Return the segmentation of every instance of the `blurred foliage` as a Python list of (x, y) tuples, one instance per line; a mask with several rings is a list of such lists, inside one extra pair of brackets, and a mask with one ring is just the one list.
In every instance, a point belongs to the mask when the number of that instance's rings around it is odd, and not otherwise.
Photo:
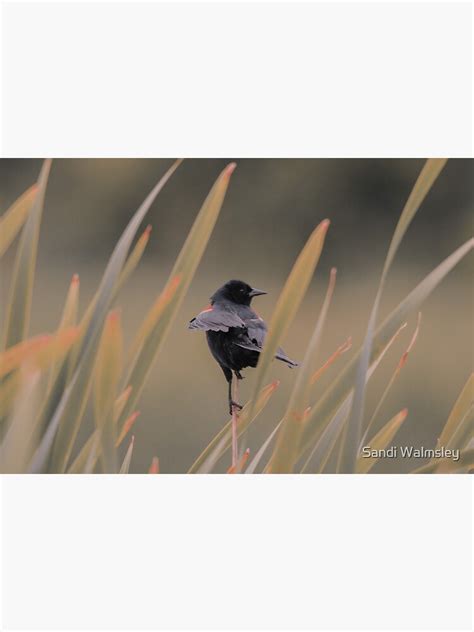
[[(116, 242), (97, 290), (81, 310), (78, 274), (73, 275), (56, 329), (52, 334), (30, 335), (34, 282), (38, 266), (38, 243), (51, 162), (44, 161), (37, 183), (16, 200), (0, 219), (0, 254), (9, 259), (16, 236), (20, 235), (15, 255), (10, 264), (11, 277), (5, 311), (0, 359), (0, 468), (6, 472), (130, 472), (136, 441), (129, 435), (137, 419), (140, 396), (157, 359), (166, 372), (169, 357), (162, 349), (207, 247), (223, 205), (234, 164), (226, 165), (203, 203), (177, 259), (147, 313), (139, 315), (135, 336), (124, 325), (123, 313), (137, 310), (134, 304), (123, 300), (125, 285), (140, 278), (140, 264), (150, 238), (150, 226), (137, 238), (139, 228), (158, 196), (162, 209), (169, 202), (171, 215), (178, 213), (176, 205), (201, 190), (201, 182), (178, 189), (180, 177), (173, 175), (181, 161), (173, 164), (138, 208), (121, 235), (114, 235)], [(332, 269), (326, 297), (309, 336), (304, 331), (306, 353), (285, 401), (282, 420), (269, 412), (269, 404), (280, 386), (278, 380), (264, 386), (272, 355), (289, 328), (306, 294), (325, 244), (330, 244), (329, 221), (324, 220), (314, 229), (293, 265), (270, 320), (267, 343), (256, 372), (252, 395), (238, 417), (237, 428), (241, 450), (238, 463), (223, 466), (227, 472), (369, 472), (378, 460), (359, 458), (363, 442), (381, 448), (389, 446), (409, 415), (403, 400), (388, 422), (379, 421), (379, 411), (414, 346), (420, 327), (420, 320), (372, 415), (366, 415), (366, 390), (383, 358), (414, 314), (443, 279), (473, 248), (473, 239), (465, 242), (427, 274), (378, 326), (379, 306), (389, 269), (409, 225), (443, 170), (445, 160), (429, 160), (423, 167), (399, 219), (386, 260), (363, 345), (345, 363), (343, 354), (351, 348), (350, 339), (338, 347), (321, 363), (321, 344), (330, 314), (337, 274)], [(422, 467), (419, 471), (468, 471), (472, 466), (473, 381), (471, 377), (459, 396), (440, 435), (438, 446), (460, 448), (461, 461), (439, 460)], [(258, 217), (243, 213), (246, 222), (255, 217), (255, 223), (244, 231), (233, 223), (233, 241), (226, 240), (226, 258), (252, 247), (263, 248), (275, 234), (282, 244), (286, 231), (263, 211)], [(217, 433), (191, 467), (190, 472), (215, 472), (227, 458), (232, 440), (230, 422)], [(60, 202), (70, 220), (71, 235), (64, 241), (50, 225), (45, 227), (45, 242), (64, 249), (76, 239), (84, 253), (81, 232), (88, 230), (87, 211), (80, 212), (73, 201), (74, 190)], [(274, 213), (292, 221), (287, 208), (308, 190), (304, 178), (282, 188), (276, 183), (266, 189)], [(270, 161), (282, 165), (322, 166), (329, 173), (340, 161)], [(109, 161), (126, 179), (137, 176), (129, 161)], [(389, 186), (379, 174), (372, 201), (388, 196)], [(158, 400), (151, 420), (142, 419), (141, 424), (167, 424)], [(361, 248), (373, 234), (359, 240), (360, 230), (343, 246)], [(263, 437), (256, 443), (248, 433), (251, 426), (262, 426)], [(177, 376), (177, 387), (185, 398), (188, 394), (185, 378)], [(146, 468), (151, 474), (161, 471), (157, 455)], [(99, 167), (100, 190), (107, 192), (107, 177)], [(176, 221), (172, 227), (182, 235), (187, 219), (183, 213), (184, 222)], [(314, 385), (328, 377), (322, 393), (315, 395)], [(86, 170), (91, 162), (64, 161)], [(285, 190), (285, 209), (274, 196)], [(106, 232), (108, 217), (105, 203), (101, 219)], [(101, 220), (95, 224), (94, 237), (101, 237)], [(446, 363), (440, 357), (438, 371), (447, 372)], [(88, 423), (87, 409), (92, 408), (93, 428)], [(172, 448), (162, 445), (160, 459)], [(108, 251), (108, 239), (104, 239), (100, 249)], [(350, 161), (356, 174), (360, 161)], [(18, 162), (8, 161), (3, 173)], [(167, 221), (159, 225), (166, 237)], [(189, 417), (189, 432), (193, 433), (193, 417)], [(298, 226), (302, 233), (310, 232), (304, 225)], [(216, 161), (196, 161), (213, 166)], [(107, 237), (116, 229), (112, 222)], [(290, 168), (287, 177), (299, 171)], [(371, 162), (379, 168), (383, 161)], [(290, 201), (290, 191), (298, 194)], [(348, 336), (341, 332), (340, 342)]]

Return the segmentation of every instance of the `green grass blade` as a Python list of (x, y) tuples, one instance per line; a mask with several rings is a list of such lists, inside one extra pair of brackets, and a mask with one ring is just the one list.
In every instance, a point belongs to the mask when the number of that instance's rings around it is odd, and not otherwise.
[[(310, 282), (312, 278), (323, 248), (325, 238), (330, 222), (326, 219), (321, 222), (312, 233), (298, 257), (287, 279), (276, 305), (265, 340), (263, 351), (260, 355), (257, 367), (253, 392), (251, 402), (256, 403), (258, 393), (262, 387), (266, 373), (277, 351), (280, 342), (285, 335), (305, 295)], [(245, 441), (242, 441), (241, 450), (245, 450)], [(250, 409), (250, 415), (254, 412)]]
[[(390, 443), (407, 417), (408, 412), (406, 408), (398, 413), (379, 430), (376, 434), (369, 442), (371, 450), (384, 450)], [(373, 467), (379, 459), (378, 457), (363, 457), (359, 455), (356, 465), (356, 473), (368, 473)]]
[(16, 237), (27, 218), (29, 213), (33, 206), (38, 192), (38, 185), (35, 184), (22, 194), (9, 208), (0, 218), (0, 257), (5, 253)]
[[(417, 311), (423, 302), (447, 275), (474, 247), (474, 239), (470, 239), (450, 255), (419, 283), (412, 291), (396, 308), (379, 327), (375, 333), (372, 346), (371, 362), (379, 356), (387, 342), (413, 311)], [(323, 429), (344, 399), (353, 387), (355, 376), (362, 351), (361, 348), (338, 378), (326, 392), (309, 414), (303, 433), (300, 446), (300, 457), (308, 448), (312, 447)]]
[(52, 161), (47, 159), (43, 164), (37, 183), (37, 193), (33, 200), (33, 204), (23, 227), (16, 255), (7, 308), (5, 328), (3, 339), (3, 349), (7, 348), (20, 342), (26, 338), (28, 334), (32, 300), (40, 226), (43, 210), (45, 193)]
[(420, 174), (406, 203), (398, 222), (388, 251), (376, 296), (370, 316), (366, 335), (359, 360), (359, 364), (355, 376), (355, 388), (352, 406), (348, 421), (345, 426), (340, 456), (340, 471), (347, 473), (354, 472), (357, 456), (357, 452), (362, 433), (362, 423), (364, 411), (365, 395), (365, 377), (369, 364), (375, 327), (379, 306), (387, 275), (402, 239), (417, 211), (445, 164), (446, 160), (432, 160), (427, 161)]
[(290, 397), (286, 411), (282, 421), (282, 425), (277, 437), (275, 448), (267, 470), (272, 473), (291, 473), (296, 462), (300, 437), (304, 421), (304, 414), (308, 404), (308, 392), (314, 368), (315, 359), (319, 350), (321, 337), (334, 290), (336, 278), (336, 270), (332, 268), (328, 287), (321, 311), (307, 349), (303, 362), (299, 368), (296, 381)]
[[(210, 472), (216, 463), (231, 446), (232, 426), (232, 421), (229, 421), (213, 439), (198, 457), (187, 473), (206, 473)], [(275, 381), (262, 389), (257, 398), (256, 404), (252, 407), (252, 402), (248, 402), (239, 413), (237, 430), (239, 437), (257, 417), (266, 405), (272, 394), (279, 386), (279, 381)]]
[(150, 325), (140, 329), (138, 339), (131, 345), (137, 352), (125, 384), (132, 386), (132, 393), (123, 410), (120, 425), (136, 407), (137, 402), (158, 353), (171, 326), (173, 320), (187, 292), (214, 228), (224, 201), (231, 175), (235, 168), (235, 164), (231, 162), (222, 172), (217, 179), (202, 206), (172, 270), (168, 281), (162, 294), (165, 298), (163, 308), (156, 313), (151, 310), (152, 317), (144, 321)]
[(153, 189), (131, 219), (115, 248), (103, 276), (86, 330), (81, 341), (76, 368), (73, 376), (61, 395), (43, 438), (36, 452), (31, 465), (31, 472), (43, 472), (49, 459), (52, 446), (54, 441), (54, 448), (51, 466), (55, 472), (62, 472), (66, 470), (88, 397), (99, 337), (111, 302), (131, 244), (140, 225), (159, 193), (179, 166), (180, 161), (176, 161)]

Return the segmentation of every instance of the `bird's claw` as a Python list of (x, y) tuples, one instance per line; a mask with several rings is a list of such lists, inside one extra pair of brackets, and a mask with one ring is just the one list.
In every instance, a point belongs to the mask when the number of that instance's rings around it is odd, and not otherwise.
[(243, 406), (236, 402), (232, 401), (230, 403), (229, 414), (232, 415), (234, 411), (233, 409), (236, 408), (237, 410), (241, 410), (243, 407)]

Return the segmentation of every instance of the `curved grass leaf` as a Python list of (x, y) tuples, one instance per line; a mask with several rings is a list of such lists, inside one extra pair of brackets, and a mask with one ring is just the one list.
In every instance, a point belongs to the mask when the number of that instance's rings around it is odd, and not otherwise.
[(69, 383), (60, 394), (60, 398), (41, 442), (36, 452), (31, 465), (31, 472), (42, 472), (47, 464), (54, 441), (53, 456), (51, 466), (54, 472), (65, 472), (89, 394), (91, 378), (97, 350), (97, 343), (121, 273), (131, 244), (140, 225), (157, 196), (173, 174), (181, 162), (177, 160), (152, 190), (131, 219), (115, 248), (104, 273), (90, 317), (77, 354), (77, 366)]
[(152, 228), (149, 224), (145, 229), (127, 258), (120, 276), (118, 284), (120, 289), (125, 284), (130, 277), (140, 261), (142, 257), (149, 240)]
[(355, 376), (355, 386), (354, 397), (348, 421), (345, 426), (340, 456), (340, 471), (347, 473), (353, 472), (355, 468), (358, 447), (361, 439), (365, 397), (365, 376), (369, 365), (375, 327), (379, 306), (387, 275), (402, 239), (417, 211), (447, 161), (432, 159), (427, 161), (420, 174), (406, 203), (399, 220), (392, 239), (385, 262), (376, 296), (370, 316), (367, 331)]
[(435, 473), (439, 470), (440, 473), (453, 473), (460, 470), (466, 470), (474, 467), (474, 447), (460, 452), (459, 460), (455, 461), (451, 458), (442, 458), (433, 460), (426, 464), (412, 471), (411, 474), (424, 474)]
[(133, 451), (134, 443), (134, 436), (132, 436), (129, 447), (128, 448), (124, 459), (119, 471), (120, 474), (128, 474)]
[[(371, 439), (369, 443), (371, 450), (381, 450), (386, 448), (390, 443), (407, 417), (408, 412), (406, 408), (398, 413), (380, 429), (380, 431)], [(356, 473), (366, 473), (370, 471), (378, 460), (378, 457), (365, 457), (359, 456), (356, 465)]]
[(464, 420), (468, 419), (469, 415), (468, 414), (469, 410), (472, 406), (474, 399), (474, 372), (469, 377), (455, 403), (446, 423), (438, 440), (437, 447), (451, 447), (450, 444), (457, 433), (457, 430)]
[(5, 328), (3, 338), (3, 349), (13, 346), (25, 339), (28, 334), (32, 300), (33, 286), (36, 264), (40, 226), (43, 209), (45, 193), (51, 166), (51, 160), (45, 160), (41, 169), (37, 184), (37, 193), (34, 197), (32, 206), (22, 230), (14, 265), (9, 297), (7, 301), (7, 308)]
[[(423, 279), (386, 319), (378, 328), (373, 339), (371, 361), (375, 360), (380, 354), (387, 342), (412, 312), (418, 310), (423, 302), (447, 275), (472, 249), (474, 245), (474, 239), (470, 239), (456, 250)], [(338, 378), (313, 408), (305, 425), (300, 445), (299, 457), (316, 442), (321, 432), (332, 417), (342, 402), (354, 385), (354, 380), (362, 350), (361, 348)]]
[(270, 444), (273, 439), (278, 431), (281, 425), (283, 420), (280, 421), (264, 442), (259, 449), (249, 464), (245, 471), (245, 474), (252, 474), (254, 473)]
[(0, 257), (5, 253), (17, 235), (24, 223), (35, 201), (38, 191), (38, 185), (36, 184), (25, 191), (9, 208), (0, 218)]
[[(262, 387), (266, 373), (276, 353), (280, 342), (285, 335), (305, 295), (321, 254), (325, 238), (330, 222), (326, 219), (319, 224), (310, 236), (298, 257), (286, 281), (283, 289), (278, 299), (265, 339), (264, 347), (259, 359), (256, 372), (253, 394), (250, 401), (256, 403), (258, 393)], [(244, 441), (242, 441), (241, 450), (245, 449)], [(249, 410), (251, 416), (253, 411)]]
[(146, 320), (144, 328), (140, 328), (139, 337), (134, 346), (139, 350), (132, 365), (125, 383), (133, 388), (131, 395), (122, 412), (120, 423), (136, 408), (136, 404), (158, 353), (171, 326), (173, 319), (179, 308), (191, 283), (218, 218), (232, 174), (235, 168), (235, 163), (231, 163), (220, 174), (204, 202), (176, 261), (162, 295), (168, 299), (164, 301), (163, 309), (154, 310), (153, 306)]
[(326, 320), (336, 281), (336, 271), (333, 267), (331, 271), (328, 287), (321, 311), (307, 349), (303, 362), (300, 367), (277, 438), (275, 447), (268, 468), (269, 473), (288, 473), (292, 472), (297, 456), (298, 447), (304, 419), (304, 414), (308, 404), (308, 392), (314, 367), (315, 357), (319, 351), (321, 336)]
[[(187, 473), (207, 473), (211, 471), (217, 462), (231, 445), (232, 437), (232, 421), (230, 420), (218, 434), (212, 440), (195, 461)], [(279, 381), (275, 381), (262, 389), (254, 406), (251, 406), (252, 402), (248, 402), (239, 413), (237, 429), (239, 437), (257, 417), (266, 405), (271, 396), (279, 385)]]

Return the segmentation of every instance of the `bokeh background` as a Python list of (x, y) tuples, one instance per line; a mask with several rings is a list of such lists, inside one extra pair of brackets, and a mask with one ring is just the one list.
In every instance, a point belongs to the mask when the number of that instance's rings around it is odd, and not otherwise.
[[(323, 298), (331, 266), (338, 268), (336, 289), (321, 350), (321, 363), (351, 334), (354, 348), (340, 359), (313, 391), (316, 398), (362, 342), (386, 252), (399, 215), (424, 161), (420, 160), (315, 160), (239, 159), (218, 223), (189, 292), (142, 395), (131, 472), (146, 472), (153, 455), (159, 455), (162, 472), (183, 473), (227, 420), (226, 384), (221, 371), (209, 354), (204, 335), (186, 330), (187, 322), (204, 306), (215, 289), (229, 278), (240, 278), (270, 293), (253, 303), (267, 321), (291, 266), (313, 228), (326, 216), (332, 222), (315, 278), (283, 346), (291, 358), (302, 358)], [(35, 287), (31, 334), (55, 330), (72, 274), (80, 274), (82, 311), (96, 289), (114, 246), (134, 211), (172, 161), (157, 159), (59, 160), (53, 162), (42, 224)], [(420, 336), (404, 370), (379, 415), (384, 421), (406, 406), (410, 412), (394, 444), (432, 447), (473, 365), (473, 333), (472, 256), (465, 258), (423, 305)], [(204, 198), (227, 160), (194, 159), (185, 161), (158, 198), (147, 218), (154, 228), (141, 265), (119, 297), (126, 340), (130, 339), (165, 281)], [(472, 234), (473, 205), (472, 160), (450, 160), (443, 171), (406, 234), (390, 275), (380, 313), (382, 319), (428, 272)], [(0, 160), (0, 212), (37, 178), (41, 160)], [(275, 361), (268, 379), (280, 378), (281, 386), (272, 399), (261, 422), (253, 426), (249, 439), (251, 448), (264, 439), (280, 418), (296, 373)], [(366, 414), (370, 415), (414, 329), (416, 314), (370, 383)], [(405, 460), (384, 460), (373, 471), (404, 472), (422, 463)], [(12, 248), (2, 263), (0, 297), (5, 305), (14, 253)], [(243, 402), (252, 389), (252, 370), (248, 369), (240, 391)], [(90, 416), (83, 433), (93, 426)]]

